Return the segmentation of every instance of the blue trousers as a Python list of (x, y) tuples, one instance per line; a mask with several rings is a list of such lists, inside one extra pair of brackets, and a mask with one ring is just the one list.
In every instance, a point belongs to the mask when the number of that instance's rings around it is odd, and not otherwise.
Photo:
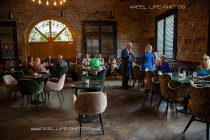
[(130, 65), (123, 65), (123, 75), (122, 86), (124, 86), (128, 85), (129, 79), (131, 72), (132, 66)]

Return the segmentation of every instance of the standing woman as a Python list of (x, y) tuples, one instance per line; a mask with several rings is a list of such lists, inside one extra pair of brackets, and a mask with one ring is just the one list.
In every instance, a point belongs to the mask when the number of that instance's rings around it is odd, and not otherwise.
[[(143, 53), (141, 58), (140, 65), (142, 66), (141, 71), (142, 74), (145, 78), (145, 70), (153, 70), (154, 60), (154, 54), (152, 53), (152, 49), (153, 50), (151, 45), (147, 45), (145, 48), (145, 52)], [(144, 77), (144, 81), (143, 83), (145, 87), (146, 85), (146, 80)]]
[(132, 64), (134, 57), (135, 57), (133, 52), (132, 51), (132, 43), (128, 42), (127, 41), (126, 48), (121, 51), (122, 66), (123, 70), (123, 77), (122, 86), (125, 88), (129, 88), (130, 86), (128, 84), (129, 79), (132, 69)]
[(146, 68), (148, 70), (153, 70), (154, 60), (154, 54), (152, 52), (153, 49), (151, 45), (147, 45), (145, 48), (145, 52), (143, 53), (141, 59), (141, 63), (140, 61), (142, 68), (143, 66), (142, 72), (144, 73)]

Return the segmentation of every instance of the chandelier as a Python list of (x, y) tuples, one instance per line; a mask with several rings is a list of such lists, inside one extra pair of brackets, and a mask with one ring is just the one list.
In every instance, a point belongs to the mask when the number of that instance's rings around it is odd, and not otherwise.
[(38, 4), (42, 5), (40, 4), (45, 3), (48, 7), (48, 5), (52, 5), (57, 6), (58, 5), (62, 5), (67, 1), (65, 0), (31, 0), (34, 2), (38, 2)]

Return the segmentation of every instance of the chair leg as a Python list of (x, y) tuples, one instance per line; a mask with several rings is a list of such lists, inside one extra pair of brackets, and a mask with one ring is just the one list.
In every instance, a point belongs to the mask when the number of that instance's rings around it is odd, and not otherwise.
[(38, 99), (39, 99), (37, 94), (36, 96), (35, 94), (36, 105), (38, 105)]
[(48, 92), (47, 91), (48, 97), (48, 102), (50, 98), (50, 93)]
[(57, 91), (57, 93), (60, 103), (62, 104), (59, 93), (59, 91)]
[(10, 101), (11, 95), (11, 91), (9, 91), (8, 103)]
[(63, 93), (60, 91), (62, 90), (59, 91), (63, 99), (64, 102), (64, 100)]
[(150, 106), (151, 106), (153, 98), (154, 93), (152, 92), (151, 91), (151, 95)]
[(16, 102), (16, 98), (17, 94), (16, 95), (17, 92), (15, 90), (15, 100)]
[(133, 80), (133, 84), (132, 86), (133, 88), (136, 82), (136, 80)]
[(150, 91), (151, 90), (145, 89), (146, 96), (145, 97), (145, 102), (146, 100), (148, 95)]
[(39, 93), (41, 94), (42, 101), (44, 99), (43, 96), (43, 92)]
[(81, 136), (82, 124), (83, 117), (84, 116), (79, 114), (79, 118), (80, 128), (80, 138)]
[(167, 105), (165, 111), (164, 116), (167, 116), (168, 110), (169, 99), (167, 99)]
[(162, 96), (157, 106), (157, 110), (158, 110), (161, 103), (163, 99), (163, 98)]
[(23, 96), (22, 94), (22, 104), (20, 105), (23, 105), (24, 94)]
[(183, 133), (186, 132), (186, 131), (191, 124), (192, 122), (195, 118), (195, 116), (193, 114), (190, 120), (184, 130)]
[(209, 123), (206, 123), (206, 140), (209, 140)]
[(102, 132), (104, 136), (104, 130), (102, 118), (102, 114), (101, 113), (99, 114), (101, 126), (102, 128)]

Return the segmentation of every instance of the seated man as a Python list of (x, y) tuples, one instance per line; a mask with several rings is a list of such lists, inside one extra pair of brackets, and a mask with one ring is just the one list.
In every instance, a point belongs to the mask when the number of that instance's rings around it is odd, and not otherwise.
[(205, 54), (204, 54), (203, 58), (199, 67), (199, 69), (198, 67), (195, 71), (197, 72), (197, 77), (195, 78), (202, 79), (210, 79), (210, 57)]
[(53, 71), (54, 59), (51, 58), (51, 55), (49, 55), (47, 59), (44, 60), (43, 64), (47, 70), (48, 68), (51, 73)]
[(162, 72), (170, 72), (170, 68), (168, 62), (166, 60), (166, 56), (164, 55), (163, 54), (160, 58), (161, 62), (160, 60), (160, 66), (159, 64), (158, 70), (160, 70)]
[(63, 75), (63, 74), (67, 74), (68, 70), (67, 62), (63, 59), (62, 55), (58, 55), (58, 58), (54, 64), (54, 72), (53, 72), (55, 76), (59, 77)]
[(104, 59), (101, 54), (100, 52), (98, 55), (98, 59), (103, 67), (104, 64), (105, 66), (105, 62)]
[(96, 66), (97, 67), (101, 66), (101, 62), (98, 60), (100, 59), (94, 58), (90, 60), (90, 66), (91, 66), (90, 70), (96, 70)]

